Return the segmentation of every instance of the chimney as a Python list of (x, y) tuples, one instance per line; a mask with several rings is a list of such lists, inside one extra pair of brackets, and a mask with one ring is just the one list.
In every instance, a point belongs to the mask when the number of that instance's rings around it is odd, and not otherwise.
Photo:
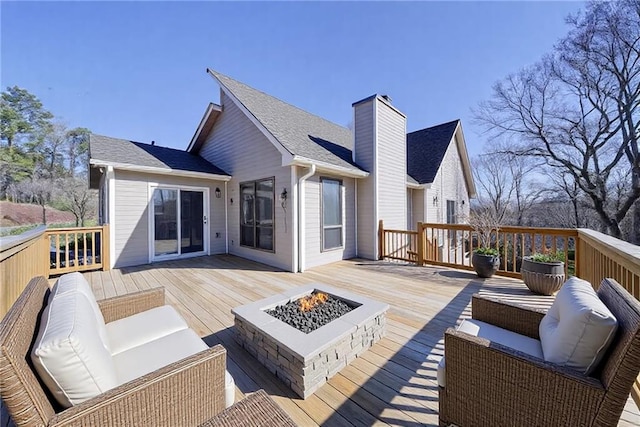
[(391, 104), (391, 98), (387, 95), (376, 94), (354, 103), (354, 138), (353, 161), (371, 174), (366, 178), (358, 180), (357, 200), (358, 222), (357, 226), (358, 246), (358, 256), (370, 259), (378, 259), (378, 222), (383, 219), (385, 228), (407, 229), (406, 148), (406, 116)]

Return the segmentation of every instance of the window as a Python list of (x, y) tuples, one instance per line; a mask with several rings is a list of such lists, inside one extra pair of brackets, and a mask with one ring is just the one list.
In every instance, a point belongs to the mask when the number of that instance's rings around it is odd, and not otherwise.
[(448, 200), (447, 199), (446, 204), (447, 224), (455, 224), (456, 222), (456, 214), (455, 210), (456, 206), (456, 202), (452, 200)]
[[(456, 206), (456, 202), (452, 200), (446, 200), (446, 206), (447, 224), (456, 224), (456, 211), (455, 213)], [(453, 247), (457, 244), (457, 231), (453, 230), (448, 230), (449, 242), (450, 246)]]
[(273, 232), (274, 226), (274, 203), (275, 199), (274, 186), (274, 178), (260, 180), (251, 182), (240, 183), (240, 188), (240, 234), (240, 245), (271, 251), (274, 250)]
[(335, 249), (343, 247), (342, 216), (342, 182), (338, 180), (322, 178), (321, 182), (322, 192), (322, 246), (323, 250)]

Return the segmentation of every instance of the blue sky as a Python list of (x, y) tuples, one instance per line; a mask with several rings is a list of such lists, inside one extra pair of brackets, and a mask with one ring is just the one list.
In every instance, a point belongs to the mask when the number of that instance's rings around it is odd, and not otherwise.
[(351, 103), (375, 93), (391, 95), (394, 105), (408, 116), (407, 129), (412, 131), (461, 117), (470, 154), (477, 154), (485, 142), (478, 126), (472, 122), (471, 108), (490, 96), (493, 83), (541, 58), (568, 30), (563, 18), (584, 6), (578, 2), (451, 2), (301, 3), (154, 2), (4, 2), (0, 2), (1, 46), (0, 84), (4, 87), (18, 85), (37, 95), (48, 109), (71, 127), (84, 126), (96, 133), (185, 149), (208, 103), (219, 99), (219, 87), (205, 71), (208, 66), (301, 108), (345, 126), (352, 119)]

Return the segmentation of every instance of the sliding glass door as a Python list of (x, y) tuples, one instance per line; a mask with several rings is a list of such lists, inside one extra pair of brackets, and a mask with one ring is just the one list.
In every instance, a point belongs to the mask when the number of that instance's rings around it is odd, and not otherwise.
[(152, 199), (153, 203), (152, 222), (152, 238), (151, 259), (156, 260), (174, 258), (189, 254), (202, 254), (206, 253), (207, 219), (206, 203), (207, 197), (206, 190), (187, 190), (171, 188), (154, 188)]

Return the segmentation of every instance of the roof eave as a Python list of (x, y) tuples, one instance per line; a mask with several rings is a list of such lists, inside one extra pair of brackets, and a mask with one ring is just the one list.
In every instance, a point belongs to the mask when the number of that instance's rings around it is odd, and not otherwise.
[(431, 188), (431, 183), (426, 184), (422, 184), (416, 183), (407, 182), (406, 185), (407, 188), (414, 189), (422, 190)]
[(187, 151), (196, 154), (198, 153), (203, 143), (209, 132), (213, 127), (222, 110), (221, 106), (213, 103), (210, 103), (207, 108), (188, 146)]
[(287, 166), (291, 165), (307, 167), (311, 165), (315, 165), (317, 170), (321, 172), (332, 173), (343, 176), (358, 178), (364, 178), (370, 175), (369, 173), (356, 167), (350, 168), (343, 167), (320, 161), (300, 156), (293, 156), (282, 166)]
[(124, 163), (113, 162), (96, 159), (90, 159), (90, 165), (96, 167), (106, 167), (110, 166), (114, 169), (123, 170), (146, 173), (152, 173), (164, 175), (187, 177), (223, 181), (227, 181), (231, 180), (231, 176), (227, 175), (215, 174), (203, 172), (181, 170), (179, 169), (166, 168), (147, 166), (136, 165)]
[(476, 189), (471, 167), (471, 165), (462, 129), (461, 121), (459, 120), (454, 133), (454, 137), (459, 135), (459, 138), (456, 138), (456, 141), (459, 154), (461, 160), (463, 165), (463, 169), (467, 185), (468, 192), (469, 198), (476, 198)]

